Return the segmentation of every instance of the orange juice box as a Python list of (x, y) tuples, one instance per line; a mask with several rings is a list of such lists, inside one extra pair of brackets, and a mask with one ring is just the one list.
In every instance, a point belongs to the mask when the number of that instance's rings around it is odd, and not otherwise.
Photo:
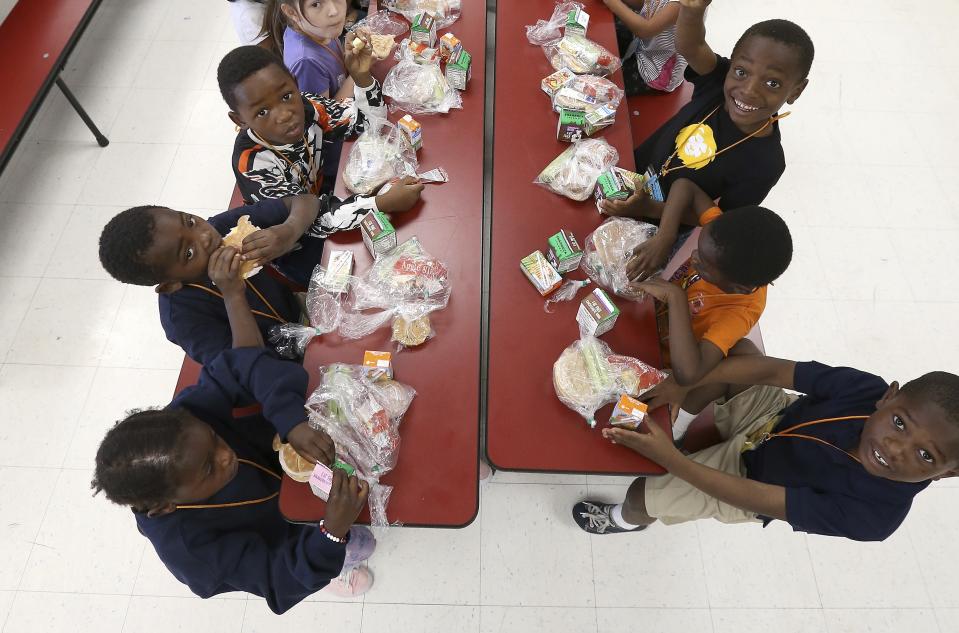
[(453, 34), (448, 32), (441, 37), (439, 43), (439, 49), (441, 58), (445, 61), (448, 61), (452, 55), (463, 48), (461, 41)]
[(521, 270), (542, 296), (545, 296), (558, 288), (562, 282), (562, 278), (556, 270), (549, 262), (542, 252), (537, 250), (521, 260)]
[(646, 418), (648, 408), (646, 404), (637, 400), (626, 394), (622, 394), (613, 411), (609, 420), (611, 426), (633, 430), (637, 430)]
[(422, 131), (421, 124), (414, 119), (411, 115), (407, 114), (400, 119), (397, 123), (400, 129), (415, 151), (419, 151), (422, 146)]
[(577, 76), (569, 68), (564, 68), (545, 77), (541, 82), (541, 87), (544, 92), (552, 98), (560, 89)]
[(375, 380), (384, 375), (389, 378), (393, 378), (393, 371), (391, 363), (391, 353), (382, 351), (364, 351), (363, 366), (368, 376), (371, 380)]

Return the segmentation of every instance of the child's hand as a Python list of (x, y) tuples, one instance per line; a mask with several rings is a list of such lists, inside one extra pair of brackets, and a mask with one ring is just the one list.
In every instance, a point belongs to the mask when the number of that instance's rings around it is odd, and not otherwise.
[(636, 399), (646, 403), (651, 411), (665, 405), (669, 407), (670, 423), (674, 424), (681, 407), (692, 387), (684, 387), (679, 385), (671, 375), (665, 380), (644, 393)]
[(672, 435), (665, 432), (658, 425), (647, 418), (643, 425), (647, 432), (640, 432), (619, 428), (603, 428), (602, 433), (603, 437), (614, 443), (627, 447), (666, 468), (670, 459), (681, 454), (673, 443)]
[(681, 287), (660, 278), (652, 278), (641, 283), (632, 285), (632, 288), (645, 293), (664, 303), (671, 304), (676, 301), (686, 302), (686, 295)]
[(353, 524), (365, 505), (369, 490), (368, 483), (353, 476), (347, 476), (345, 471), (340, 468), (333, 468), (333, 480), (327, 504), (327, 510), (324, 519), (324, 526), (330, 534), (339, 538), (345, 538), (351, 525)]
[(711, 0), (679, 0), (682, 7), (699, 11), (705, 11), (707, 7), (711, 4)]
[(649, 194), (643, 189), (641, 189), (623, 201), (619, 200), (605, 199), (600, 204), (602, 214), (612, 217), (642, 217), (644, 209), (649, 198)]
[(289, 252), (294, 246), (299, 238), (291, 226), (283, 224), (259, 230), (246, 237), (242, 244), (243, 249), (242, 260), (247, 261), (253, 261), (268, 262)]
[[(347, 34), (344, 50), (345, 58), (344, 63), (349, 74), (360, 88), (368, 88), (373, 82), (370, 72), (374, 59), (372, 53), (372, 45), (369, 29), (361, 28)], [(353, 45), (354, 39), (360, 39), (363, 43), (363, 47), (357, 50)]]
[(208, 264), (208, 276), (224, 295), (244, 294), (246, 290), (244, 280), (240, 277), (241, 257), (239, 251), (232, 247), (223, 247), (216, 250), (210, 257)]
[(407, 176), (402, 178), (391, 186), (387, 192), (376, 196), (376, 203), (379, 210), (386, 213), (393, 212), (401, 212), (410, 210), (419, 200), (425, 185), (418, 182), (416, 178)]
[(300, 455), (312, 463), (322, 463), (331, 467), (335, 458), (335, 445), (325, 431), (313, 429), (307, 422), (302, 422), (287, 433), (287, 441), (296, 451)]
[(661, 269), (666, 264), (672, 245), (671, 240), (662, 235), (658, 234), (635, 247), (632, 252), (632, 256), (628, 261), (626, 267), (627, 278), (632, 281), (642, 281)]

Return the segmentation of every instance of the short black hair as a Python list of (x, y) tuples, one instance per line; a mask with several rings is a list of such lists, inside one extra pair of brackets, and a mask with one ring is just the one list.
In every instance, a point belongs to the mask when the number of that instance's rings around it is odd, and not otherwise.
[(771, 283), (786, 270), (792, 258), (793, 246), (788, 226), (775, 212), (760, 206), (752, 205), (729, 210), (707, 225), (710, 235), (718, 250), (717, 266), (726, 278), (731, 282), (751, 287), (759, 287)]
[(754, 24), (745, 31), (739, 39), (733, 49), (733, 55), (737, 51), (741, 44), (749, 38), (755, 36), (765, 37), (795, 49), (798, 55), (797, 61), (801, 74), (800, 79), (805, 79), (809, 73), (814, 57), (814, 46), (811, 39), (804, 29), (789, 20), (781, 19), (772, 19)]
[[(909, 394), (912, 398), (930, 401), (939, 406), (945, 414), (948, 422), (959, 428), (959, 376), (945, 371), (934, 371), (925, 374), (903, 385), (901, 392)], [(951, 457), (959, 458), (959, 454)]]
[(187, 418), (183, 409), (152, 409), (134, 411), (108, 431), (100, 445), (95, 458), (95, 470), (91, 485), (95, 495), (102, 491), (110, 501), (142, 511), (170, 502), (174, 498), (177, 486), (175, 466), (179, 455), (179, 443)]
[(152, 212), (160, 207), (153, 205), (144, 205), (128, 209), (115, 216), (105, 226), (99, 239), (99, 256), (102, 266), (112, 277), (124, 283), (149, 286), (158, 284), (166, 280), (160, 279), (161, 274), (143, 261), (144, 254), (152, 246), (154, 239), (155, 221)]
[(218, 65), (217, 74), (217, 80), (222, 97), (232, 110), (236, 112), (237, 106), (235, 91), (237, 86), (253, 74), (271, 65), (276, 65), (292, 77), (290, 72), (283, 63), (282, 59), (272, 52), (260, 46), (252, 45), (237, 47), (225, 55)]

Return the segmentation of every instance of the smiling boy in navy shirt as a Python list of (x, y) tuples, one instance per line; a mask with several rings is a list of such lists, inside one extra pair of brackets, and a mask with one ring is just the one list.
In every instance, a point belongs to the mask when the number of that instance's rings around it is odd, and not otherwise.
[[(903, 523), (914, 497), (934, 480), (959, 474), (959, 376), (944, 372), (931, 372), (900, 386), (856, 369), (764, 357), (759, 354), (727, 358), (694, 387), (680, 388), (671, 378), (644, 395), (652, 408), (665, 404), (696, 412), (718, 397), (714, 418), (723, 442), (686, 457), (673, 444), (669, 435), (652, 423), (644, 433), (605, 428), (603, 437), (629, 448), (664, 466), (668, 475), (634, 480), (622, 505), (583, 501), (573, 507), (573, 518), (581, 528), (596, 535), (639, 530), (660, 519), (665, 525), (710, 517), (726, 523), (783, 520), (797, 531), (876, 542), (888, 538)], [(802, 397), (785, 394), (784, 389), (802, 392)]]

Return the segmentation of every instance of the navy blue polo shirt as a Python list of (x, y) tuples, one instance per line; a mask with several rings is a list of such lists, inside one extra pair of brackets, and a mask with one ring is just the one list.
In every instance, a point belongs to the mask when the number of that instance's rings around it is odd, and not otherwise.
[[(929, 482), (911, 483), (898, 482), (869, 474), (862, 465), (845, 452), (857, 448), (865, 419), (828, 422), (804, 427), (799, 433), (820, 438), (838, 448), (833, 448), (813, 440), (784, 437), (770, 439), (755, 450), (744, 452), (743, 457), (749, 479), (786, 487), (786, 518), (796, 531), (844, 537), (861, 541), (881, 541), (891, 535), (905, 519), (915, 495), (928, 486)], [(804, 422), (844, 416), (868, 416), (876, 411), (876, 404), (888, 388), (888, 384), (880, 377), (851, 368), (827, 366), (817, 362), (796, 363), (793, 387), (806, 395), (785, 409), (774, 431), (779, 432)]]

